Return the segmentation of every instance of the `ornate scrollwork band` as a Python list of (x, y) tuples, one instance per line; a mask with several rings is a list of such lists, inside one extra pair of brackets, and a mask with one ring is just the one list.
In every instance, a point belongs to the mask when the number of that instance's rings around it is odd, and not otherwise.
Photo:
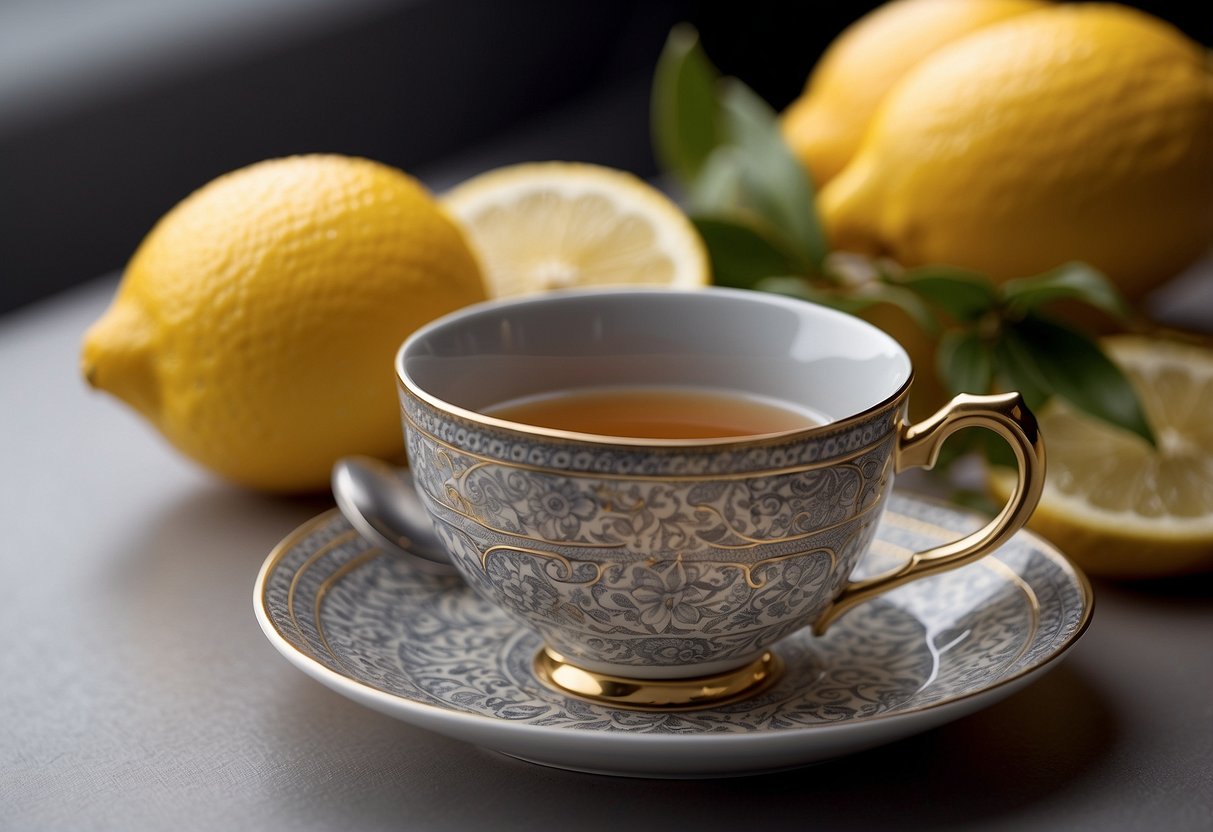
[(721, 448), (610, 447), (510, 431), (459, 419), (406, 395), (404, 408), (409, 457), (417, 485), (464, 577), (565, 656), (621, 667), (723, 662), (750, 658), (781, 637), (808, 624), (828, 604), (870, 542), (891, 483), (890, 466), (899, 402), (838, 427), (781, 439)]

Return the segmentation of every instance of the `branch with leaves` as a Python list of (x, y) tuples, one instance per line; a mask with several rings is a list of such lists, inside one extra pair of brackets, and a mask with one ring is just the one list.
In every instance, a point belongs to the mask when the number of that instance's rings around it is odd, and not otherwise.
[(877, 304), (894, 304), (937, 341), (936, 371), (952, 393), (1017, 389), (1034, 409), (1056, 395), (1089, 415), (1132, 432), (1153, 445), (1156, 440), (1129, 380), (1105, 354), (1094, 337), (1048, 311), (1059, 301), (1092, 307), (1127, 324), (1133, 314), (1115, 287), (1098, 271), (1082, 263), (1063, 264), (1048, 273), (995, 284), (988, 276), (942, 264), (903, 269), (895, 264), (850, 253), (831, 251), (815, 208), (814, 190), (805, 170), (784, 143), (773, 108), (739, 80), (721, 76), (703, 52), (695, 29), (682, 24), (671, 32), (656, 68), (652, 97), (653, 145), (658, 162), (682, 184), (688, 212), (708, 247), (716, 284), (791, 295), (858, 314)]

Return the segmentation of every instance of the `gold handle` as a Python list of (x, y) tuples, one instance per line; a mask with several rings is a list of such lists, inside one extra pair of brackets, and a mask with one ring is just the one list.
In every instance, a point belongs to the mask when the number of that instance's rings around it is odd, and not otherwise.
[(1018, 475), (1016, 487), (1000, 513), (983, 528), (958, 540), (914, 554), (905, 564), (886, 574), (847, 583), (840, 594), (813, 625), (814, 633), (820, 634), (841, 615), (858, 604), (907, 582), (955, 568), (979, 559), (995, 549), (1022, 527), (1036, 506), (1044, 484), (1045, 466), (1044, 447), (1035, 418), (1025, 405), (1019, 392), (984, 396), (960, 394), (934, 415), (920, 423), (902, 427), (894, 454), (895, 472), (914, 467), (931, 468), (937, 460), (942, 443), (957, 430), (972, 427), (984, 427), (997, 433), (1009, 443), (1017, 459)]

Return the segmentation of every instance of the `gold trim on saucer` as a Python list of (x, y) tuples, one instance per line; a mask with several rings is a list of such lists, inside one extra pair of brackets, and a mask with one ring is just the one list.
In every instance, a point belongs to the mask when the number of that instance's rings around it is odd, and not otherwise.
[(533, 661), (533, 670), (538, 680), (552, 690), (592, 702), (622, 709), (653, 711), (683, 711), (719, 706), (753, 696), (767, 689), (782, 675), (783, 665), (779, 658), (771, 652), (766, 652), (756, 660), (740, 668), (713, 675), (676, 679), (641, 679), (610, 675), (588, 670), (578, 666), (549, 648), (542, 647)]

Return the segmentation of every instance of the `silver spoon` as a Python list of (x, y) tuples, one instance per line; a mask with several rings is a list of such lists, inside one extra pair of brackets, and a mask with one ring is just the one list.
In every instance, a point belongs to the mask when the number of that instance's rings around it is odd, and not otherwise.
[(350, 524), (367, 540), (390, 554), (410, 560), (427, 573), (446, 575), (457, 574), (434, 530), (432, 522), (422, 504), (410, 476), (401, 476), (399, 471), (390, 464), (374, 458), (362, 456), (350, 456), (339, 459), (334, 465), (331, 478), (332, 489), (339, 508)]

